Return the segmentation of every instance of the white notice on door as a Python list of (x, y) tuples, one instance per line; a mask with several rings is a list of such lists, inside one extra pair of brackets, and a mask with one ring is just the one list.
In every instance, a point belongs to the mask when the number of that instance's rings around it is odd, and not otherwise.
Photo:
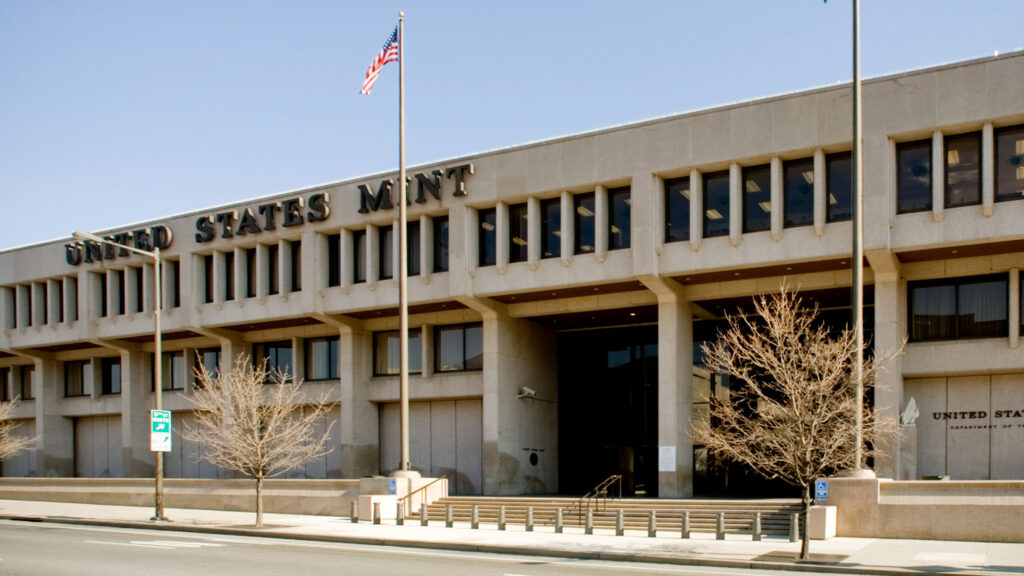
[(659, 447), (658, 472), (676, 472), (676, 447), (671, 445), (667, 446), (663, 445)]

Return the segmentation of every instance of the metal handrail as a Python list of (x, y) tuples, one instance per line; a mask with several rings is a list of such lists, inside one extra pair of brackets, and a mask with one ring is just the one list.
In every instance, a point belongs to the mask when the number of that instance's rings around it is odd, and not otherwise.
[(402, 504), (404, 511), (408, 511), (408, 500), (413, 496), (425, 490), (438, 482), (443, 481), (447, 482), (447, 476), (442, 474), (427, 484), (422, 486), (406, 495), (398, 498), (398, 502)]
[(607, 497), (608, 489), (616, 483), (618, 483), (619, 493), (618, 497), (621, 501), (622, 481), (621, 483), (622, 476), (617, 474), (610, 476), (596, 486), (579, 499), (577, 503), (578, 515), (582, 517), (584, 504), (586, 504), (588, 509), (591, 507), (591, 502), (596, 502), (600, 497), (601, 507), (601, 511), (606, 510)]

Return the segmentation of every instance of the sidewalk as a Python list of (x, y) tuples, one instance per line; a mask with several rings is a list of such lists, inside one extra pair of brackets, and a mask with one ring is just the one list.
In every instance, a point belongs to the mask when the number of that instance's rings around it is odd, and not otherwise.
[(537, 527), (535, 532), (525, 532), (522, 526), (509, 525), (507, 531), (499, 531), (493, 523), (472, 531), (467, 523), (445, 529), (443, 520), (431, 522), (429, 527), (420, 526), (418, 519), (397, 527), (392, 519), (379, 526), (366, 522), (354, 524), (347, 517), (265, 514), (265, 528), (254, 529), (255, 513), (206, 510), (166, 509), (170, 523), (151, 523), (152, 508), (9, 500), (0, 500), (0, 518), (214, 533), (513, 554), (725, 567), (824, 571), (851, 574), (1024, 574), (1024, 544), (847, 538), (811, 542), (812, 563), (796, 563), (791, 560), (799, 551), (800, 543), (775, 538), (753, 543), (748, 535), (729, 535), (725, 541), (715, 540), (713, 534), (698, 533), (686, 541), (676, 533), (661, 532), (656, 539), (647, 537), (646, 531), (628, 531), (620, 538), (612, 532), (597, 530), (594, 535), (585, 535), (582, 530), (567, 527), (564, 534), (554, 534), (552, 527)]

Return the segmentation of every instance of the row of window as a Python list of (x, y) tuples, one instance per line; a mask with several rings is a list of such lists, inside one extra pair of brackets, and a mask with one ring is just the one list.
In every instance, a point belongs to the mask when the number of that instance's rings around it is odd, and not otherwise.
[(32, 383), (32, 376), (34, 372), (34, 365), (23, 365), (12, 367), (0, 367), (0, 402), (8, 402), (16, 399), (25, 400), (31, 400), (35, 398)]
[(5, 317), (5, 328), (10, 329), (75, 321), (78, 319), (78, 308), (77, 279), (73, 277), (66, 277), (28, 284), (4, 287), (2, 294)]
[[(394, 278), (396, 232), (393, 225), (376, 227), (377, 241), (377, 277), (381, 280)], [(432, 271), (436, 273), (448, 271), (449, 253), (449, 223), (448, 216), (438, 216), (429, 219), (433, 234), (432, 258), (433, 260)], [(367, 230), (352, 230), (352, 279), (354, 283), (365, 283), (368, 279), (367, 258), (369, 254), (367, 242)], [(407, 276), (418, 276), (421, 272), (421, 221), (413, 220), (407, 223)], [(335, 287), (341, 285), (341, 234), (327, 235), (328, 259), (328, 286)]]
[(1008, 294), (1009, 278), (1007, 274), (990, 275), (908, 282), (909, 340), (915, 342), (995, 337), (1008, 337), (1009, 317), (1009, 301)]
[(259, 288), (259, 273), (258, 250), (265, 250), (266, 293), (270, 295), (278, 294), (282, 288), (290, 292), (300, 291), (302, 271), (301, 264), (301, 241), (297, 240), (287, 243), (286, 254), (289, 272), (285, 285), (281, 287), (281, 250), (279, 244), (272, 244), (219, 253), (203, 255), (204, 293), (204, 303), (211, 303), (218, 300), (215, 267), (222, 262), (223, 271), (222, 292), (218, 295), (225, 301), (257, 297)]
[[(953, 207), (982, 204), (982, 185), (983, 145), (981, 131), (943, 137), (944, 207)], [(905, 213), (931, 210), (933, 206), (933, 149), (934, 143), (933, 139), (901, 143), (897, 145), (897, 207), (899, 213)], [(994, 200), (998, 202), (1024, 198), (1024, 126), (1014, 126), (995, 130), (994, 163), (995, 167)]]
[[(90, 273), (97, 296), (95, 302), (99, 318), (130, 313), (143, 313), (146, 307), (145, 269), (153, 270), (148, 266), (138, 266), (121, 269)], [(161, 272), (162, 300), (164, 308), (176, 308), (181, 307), (180, 260), (164, 260)]]

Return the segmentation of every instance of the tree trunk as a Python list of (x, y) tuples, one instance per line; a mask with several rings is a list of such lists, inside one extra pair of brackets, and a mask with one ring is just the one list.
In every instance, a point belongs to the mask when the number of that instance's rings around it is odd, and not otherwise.
[(256, 481), (256, 527), (263, 527), (263, 484), (264, 480), (262, 476), (257, 476)]
[(801, 560), (809, 560), (809, 544), (810, 542), (808, 526), (810, 508), (812, 503), (811, 496), (811, 486), (806, 484), (803, 488), (803, 508), (801, 525), (802, 539), (800, 557)]

